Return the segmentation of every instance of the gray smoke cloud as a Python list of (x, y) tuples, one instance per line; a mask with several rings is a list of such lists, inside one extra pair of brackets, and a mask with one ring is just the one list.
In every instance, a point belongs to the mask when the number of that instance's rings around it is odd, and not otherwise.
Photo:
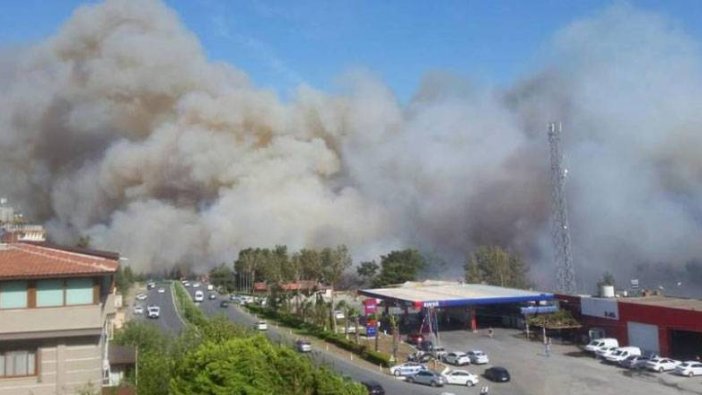
[(347, 93), (332, 95), (302, 84), (291, 102), (281, 102), (273, 92), (255, 88), (244, 73), (230, 65), (208, 61), (196, 37), (184, 28), (177, 15), (159, 1), (112, 0), (79, 8), (57, 34), (34, 46), (0, 51), (0, 166), (0, 191), (33, 217), (46, 223), (54, 240), (67, 243), (88, 234), (96, 247), (121, 251), (138, 270), (157, 270), (177, 264), (191, 264), (201, 270), (223, 261), (232, 262), (240, 248), (286, 244), (292, 249), (347, 243), (357, 260), (371, 258), (395, 248), (414, 246), (446, 260), (450, 269), (435, 277), (456, 276), (466, 255), (477, 245), (498, 244), (523, 254), (533, 266), (533, 281), (546, 288), (553, 284), (549, 222), (550, 202), (546, 124), (553, 119), (563, 121), (572, 233), (578, 273), (587, 282), (609, 270), (620, 276), (632, 275), (636, 264), (663, 262), (681, 265), (701, 256), (702, 160), (696, 151), (702, 141), (702, 70), (698, 45), (663, 17), (625, 5), (615, 6), (566, 27), (555, 36), (543, 67), (506, 88), (487, 87), (438, 73), (428, 75), (409, 104), (403, 106), (384, 83), (362, 71), (346, 76)]

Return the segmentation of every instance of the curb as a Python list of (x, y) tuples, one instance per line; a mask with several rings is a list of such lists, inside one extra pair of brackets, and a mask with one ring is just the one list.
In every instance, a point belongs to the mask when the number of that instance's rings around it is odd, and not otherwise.
[(182, 317), (178, 309), (177, 305), (175, 301), (175, 286), (173, 282), (171, 281), (170, 283), (171, 299), (174, 309), (178, 318), (181, 322), (182, 323), (184, 328), (188, 327), (187, 326), (187, 323), (185, 321)]

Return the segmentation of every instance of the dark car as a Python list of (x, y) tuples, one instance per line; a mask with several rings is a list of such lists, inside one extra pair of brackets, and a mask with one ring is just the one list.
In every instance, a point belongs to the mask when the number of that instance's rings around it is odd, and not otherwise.
[(510, 381), (510, 375), (506, 368), (497, 366), (489, 368), (484, 371), (484, 377), (494, 382), (506, 382)]
[(220, 307), (225, 308), (227, 308), (229, 305), (229, 301), (225, 300), (222, 300), (220, 303)]
[(214, 293), (210, 293), (208, 296), (208, 299), (211, 300), (215, 300), (217, 297), (218, 296)]
[(367, 388), (368, 392), (369, 395), (385, 395), (385, 393), (384, 389), (381, 384), (375, 381), (365, 381), (361, 383)]
[(427, 353), (420, 351), (413, 353), (408, 356), (407, 360), (412, 362), (427, 363), (433, 360), (434, 358), (432, 354)]
[(426, 352), (430, 352), (434, 350), (433, 342), (428, 340), (423, 340), (418, 343), (417, 348), (422, 351)]

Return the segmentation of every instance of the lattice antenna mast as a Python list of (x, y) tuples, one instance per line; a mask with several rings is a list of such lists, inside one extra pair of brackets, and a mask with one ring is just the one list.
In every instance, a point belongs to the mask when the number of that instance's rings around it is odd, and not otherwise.
[(551, 122), (548, 127), (548, 134), (550, 149), (550, 171), (552, 187), (552, 235), (554, 246), (554, 262), (556, 266), (557, 286), (557, 291), (568, 294), (576, 294), (576, 287), (575, 272), (572, 255), (570, 233), (567, 211), (567, 201), (565, 191), (565, 186), (568, 171), (563, 165), (563, 156), (561, 144), (561, 137), (562, 127), (560, 123)]

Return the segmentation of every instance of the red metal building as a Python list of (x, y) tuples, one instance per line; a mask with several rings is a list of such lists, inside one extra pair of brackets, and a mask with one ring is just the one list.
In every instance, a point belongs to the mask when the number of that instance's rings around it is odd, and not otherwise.
[(702, 300), (675, 298), (657, 295), (640, 297), (604, 298), (583, 296), (555, 295), (561, 303), (561, 307), (570, 311), (583, 325), (583, 335), (614, 337), (623, 345), (637, 346), (645, 350), (680, 359), (691, 359), (702, 354)]

